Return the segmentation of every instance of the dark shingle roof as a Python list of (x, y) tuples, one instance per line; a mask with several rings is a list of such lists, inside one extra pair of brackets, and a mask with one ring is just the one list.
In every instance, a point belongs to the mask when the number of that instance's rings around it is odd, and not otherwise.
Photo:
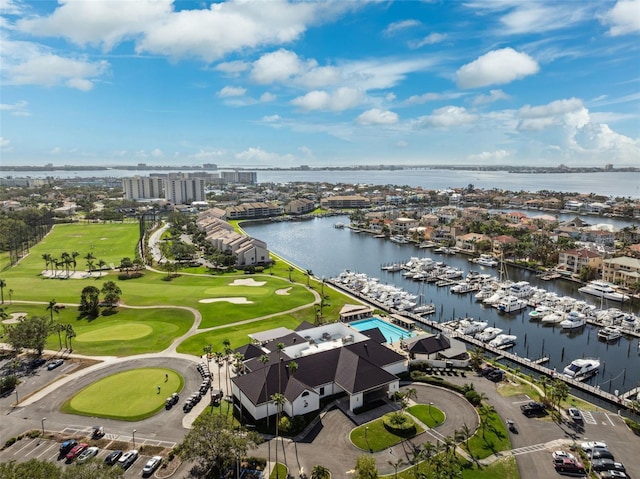
[(439, 334), (435, 335), (420, 339), (409, 346), (409, 352), (414, 353), (431, 354), (450, 348), (450, 340), (445, 335)]
[(238, 353), (242, 354), (245, 360), (247, 360), (258, 357), (265, 353), (261, 348), (251, 343), (239, 347), (234, 350), (234, 353)]
[(386, 343), (386, 338), (378, 327), (376, 327), (367, 330), (359, 331), (363, 334), (368, 337), (372, 340), (378, 343)]

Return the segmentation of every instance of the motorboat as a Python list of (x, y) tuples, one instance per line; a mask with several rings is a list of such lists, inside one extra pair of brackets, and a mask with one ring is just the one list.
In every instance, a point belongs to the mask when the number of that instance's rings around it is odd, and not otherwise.
[(517, 337), (516, 335), (502, 334), (498, 334), (495, 338), (488, 343), (491, 347), (502, 348), (515, 344)]
[(616, 326), (606, 326), (598, 331), (598, 338), (605, 341), (612, 341), (616, 340), (622, 336), (622, 332), (620, 328)]
[(532, 296), (535, 291), (531, 286), (529, 282), (525, 281), (521, 281), (514, 283), (510, 286), (509, 290), (509, 294), (516, 297), (520, 299), (525, 298)]
[(541, 323), (549, 325), (562, 323), (561, 322), (566, 318), (566, 313), (564, 313), (560, 311), (555, 311), (545, 316), (541, 319)]
[(402, 235), (395, 235), (390, 237), (390, 240), (393, 242), (401, 244), (405, 244), (409, 242), (407, 238)]
[(508, 295), (499, 301), (496, 306), (498, 310), (504, 313), (510, 313), (519, 311), (527, 307), (527, 302), (515, 296)]
[(436, 307), (434, 303), (424, 303), (426, 304), (421, 304), (416, 306), (413, 310), (412, 312), (415, 314), (422, 315), (427, 315), (435, 313), (436, 309)]
[(559, 323), (562, 329), (572, 329), (579, 328), (586, 325), (586, 317), (583, 313), (573, 310), (567, 314), (566, 318)]
[(543, 318), (547, 315), (553, 313), (553, 309), (549, 307), (544, 305), (540, 305), (528, 313), (529, 318), (532, 320), (539, 320)]
[(498, 262), (493, 256), (485, 254), (481, 254), (479, 257), (473, 260), (472, 261), (476, 264), (483, 266), (490, 267), (495, 267), (499, 264)]
[(615, 290), (614, 286), (610, 283), (600, 280), (595, 280), (580, 288), (577, 290), (580, 292), (609, 300), (621, 302), (629, 299), (629, 296)]
[(600, 359), (586, 358), (584, 359), (577, 359), (573, 361), (566, 367), (564, 369), (562, 374), (575, 379), (587, 378), (597, 373), (600, 366)]
[(475, 335), (475, 334), (483, 331), (488, 325), (488, 323), (483, 321), (463, 319), (458, 324), (456, 331), (462, 334), (469, 335)]
[(483, 331), (476, 334), (475, 337), (478, 340), (484, 342), (488, 342), (492, 340), (504, 331), (500, 328), (496, 327), (486, 327)]
[(466, 281), (463, 281), (459, 283), (454, 285), (449, 290), (453, 293), (460, 294), (464, 294), (469, 292), (474, 291), (478, 288)]

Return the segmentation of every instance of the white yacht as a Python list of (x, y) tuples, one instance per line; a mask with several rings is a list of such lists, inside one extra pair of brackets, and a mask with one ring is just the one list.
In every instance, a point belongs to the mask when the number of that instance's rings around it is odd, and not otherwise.
[(620, 328), (616, 326), (606, 326), (598, 331), (598, 338), (605, 341), (612, 341), (616, 340), (622, 336), (622, 332)]
[(528, 313), (529, 318), (532, 320), (539, 320), (546, 316), (547, 315), (553, 313), (553, 309), (547, 306), (543, 305), (540, 305)]
[(575, 310), (571, 310), (567, 315), (566, 318), (559, 323), (562, 329), (572, 329), (579, 328), (586, 325), (586, 315)]
[(561, 311), (554, 311), (551, 313), (546, 315), (541, 319), (541, 323), (544, 324), (558, 324), (562, 322), (566, 317), (566, 313), (565, 313)]
[(496, 306), (498, 310), (504, 313), (510, 313), (519, 311), (527, 307), (527, 302), (515, 296), (508, 295), (499, 301)]
[(498, 334), (493, 340), (489, 341), (488, 345), (499, 348), (506, 347), (514, 344), (518, 336), (506, 334)]
[(534, 289), (531, 286), (529, 282), (525, 281), (521, 281), (514, 283), (510, 286), (509, 293), (511, 295), (521, 299), (530, 297), (534, 293)]
[(609, 300), (622, 302), (628, 300), (629, 296), (616, 291), (611, 283), (599, 280), (595, 280), (590, 282), (586, 285), (578, 289), (580, 292)]
[(475, 334), (483, 331), (488, 326), (488, 322), (474, 320), (462, 319), (458, 324), (456, 331), (462, 334), (469, 335), (475, 335)]
[(577, 359), (573, 361), (563, 370), (563, 374), (574, 379), (583, 379), (591, 376), (597, 373), (600, 366), (600, 359), (587, 358), (585, 359)]
[(492, 256), (487, 254), (481, 254), (480, 257), (476, 258), (473, 262), (482, 266), (492, 267), (496, 267), (498, 265), (498, 261)]
[(492, 340), (504, 331), (500, 328), (494, 327), (486, 327), (483, 331), (476, 334), (475, 337), (478, 341), (487, 342)]

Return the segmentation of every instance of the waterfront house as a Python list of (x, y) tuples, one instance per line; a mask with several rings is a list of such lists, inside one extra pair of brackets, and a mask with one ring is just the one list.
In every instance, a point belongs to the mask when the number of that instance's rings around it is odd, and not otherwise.
[(608, 282), (620, 285), (624, 287), (631, 287), (632, 284), (640, 282), (640, 259), (624, 256), (603, 260), (603, 279)]
[[(245, 362), (246, 373), (232, 378), (232, 392), (235, 409), (240, 410), (249, 422), (265, 418), (276, 413), (276, 406), (271, 399), (277, 392), (284, 396), (283, 412), (290, 417), (320, 410), (320, 399), (331, 396), (345, 397), (348, 410), (353, 411), (371, 402), (392, 396), (399, 388), (399, 379), (397, 375), (408, 370), (404, 356), (342, 323), (338, 322), (294, 332), (285, 328), (249, 335), (270, 359), (266, 364), (255, 358)], [(294, 360), (297, 366), (295, 371), (289, 367)], [(285, 345), (282, 350), (276, 346), (281, 343)]]
[(486, 235), (478, 233), (470, 233), (462, 235), (456, 237), (456, 247), (463, 251), (468, 252), (476, 252), (476, 247), (477, 243), (482, 242), (490, 242), (491, 238)]
[(311, 200), (303, 198), (295, 199), (286, 204), (284, 208), (284, 213), (296, 215), (309, 213), (315, 209), (315, 202)]
[(321, 207), (324, 208), (338, 209), (343, 208), (365, 208), (370, 206), (370, 201), (369, 199), (359, 195), (341, 195), (339, 196), (334, 196), (323, 198), (321, 200)]
[(496, 257), (501, 257), (502, 252), (508, 249), (518, 243), (518, 240), (512, 236), (508, 235), (499, 235), (492, 238), (492, 252)]
[(558, 269), (570, 272), (573, 275), (578, 276), (583, 268), (588, 267), (593, 268), (594, 271), (600, 271), (602, 264), (602, 256), (596, 252), (587, 249), (584, 248), (580, 249), (571, 249), (559, 252)]

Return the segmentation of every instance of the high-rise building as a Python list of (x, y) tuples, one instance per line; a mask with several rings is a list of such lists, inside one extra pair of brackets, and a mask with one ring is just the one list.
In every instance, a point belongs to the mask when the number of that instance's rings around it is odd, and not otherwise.
[(131, 200), (148, 199), (164, 198), (164, 189), (163, 178), (154, 176), (146, 177), (135, 176), (122, 179), (122, 185), (125, 199)]
[(164, 187), (165, 197), (172, 205), (185, 204), (189, 204), (195, 201), (205, 201), (206, 197), (205, 192), (205, 178), (193, 177), (188, 178), (177, 176), (169, 176), (164, 181)]
[(221, 172), (222, 179), (225, 184), (229, 183), (246, 184), (257, 184), (257, 173), (248, 171), (236, 171), (225, 171)]

